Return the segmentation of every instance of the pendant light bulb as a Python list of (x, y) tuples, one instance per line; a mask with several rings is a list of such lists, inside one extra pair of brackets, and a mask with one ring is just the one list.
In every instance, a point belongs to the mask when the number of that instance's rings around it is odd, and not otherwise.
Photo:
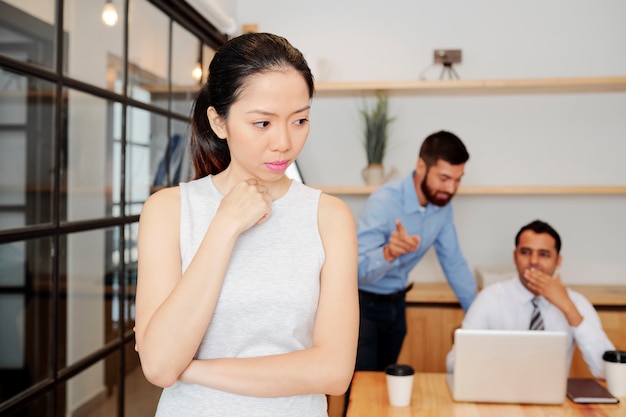
[(117, 23), (118, 19), (118, 14), (116, 9), (111, 0), (107, 0), (102, 11), (101, 17), (104, 24), (108, 26), (113, 26)]
[(199, 62), (198, 61), (195, 65), (194, 69), (192, 70), (192, 74), (193, 78), (197, 81), (200, 81), (202, 77), (203, 73), (201, 63)]

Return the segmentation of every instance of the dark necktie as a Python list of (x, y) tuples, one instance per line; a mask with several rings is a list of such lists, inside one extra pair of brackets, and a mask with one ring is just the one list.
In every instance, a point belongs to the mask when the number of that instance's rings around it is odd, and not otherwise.
[(539, 301), (538, 297), (532, 298), (532, 303), (534, 307), (532, 314), (530, 323), (529, 330), (544, 330), (544, 325), (542, 316), (538, 306), (538, 301)]

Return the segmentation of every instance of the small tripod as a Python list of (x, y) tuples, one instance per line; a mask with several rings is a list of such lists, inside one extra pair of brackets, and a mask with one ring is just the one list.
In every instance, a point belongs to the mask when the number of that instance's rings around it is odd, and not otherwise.
[(449, 79), (458, 79), (460, 78), (457, 73), (454, 69), (452, 63), (446, 63), (448, 62), (444, 63), (443, 62), (443, 66), (442, 71), (439, 78), (440, 80), (444, 78), (444, 74), (447, 74)]

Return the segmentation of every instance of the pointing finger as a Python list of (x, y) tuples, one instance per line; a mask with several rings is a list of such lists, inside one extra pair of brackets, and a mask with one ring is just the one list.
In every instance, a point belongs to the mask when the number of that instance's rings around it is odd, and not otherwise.
[(419, 246), (420, 238), (417, 236), (412, 236), (413, 246), (413, 251), (417, 250), (417, 249)]

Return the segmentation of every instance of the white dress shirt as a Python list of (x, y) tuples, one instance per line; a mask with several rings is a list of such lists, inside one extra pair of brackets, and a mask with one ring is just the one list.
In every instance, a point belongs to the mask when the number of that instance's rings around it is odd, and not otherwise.
[[(523, 286), (518, 277), (509, 280), (492, 284), (481, 290), (467, 312), (462, 324), (462, 328), (467, 329), (516, 330), (528, 330), (533, 307), (532, 300), (535, 296)], [(575, 342), (581, 351), (584, 359), (593, 375), (598, 378), (604, 378), (604, 365), (602, 356), (605, 351), (616, 349), (603, 330), (602, 325), (597, 313), (591, 303), (581, 294), (568, 288), (568, 294), (575, 306), (583, 317), (583, 321), (577, 326), (570, 326), (564, 314), (555, 306), (543, 297), (539, 297), (539, 306), (546, 331), (564, 331), (568, 334), (569, 342), (568, 364), (570, 365)], [(446, 364), (448, 372), (452, 372), (454, 365), (454, 346), (447, 356)]]

